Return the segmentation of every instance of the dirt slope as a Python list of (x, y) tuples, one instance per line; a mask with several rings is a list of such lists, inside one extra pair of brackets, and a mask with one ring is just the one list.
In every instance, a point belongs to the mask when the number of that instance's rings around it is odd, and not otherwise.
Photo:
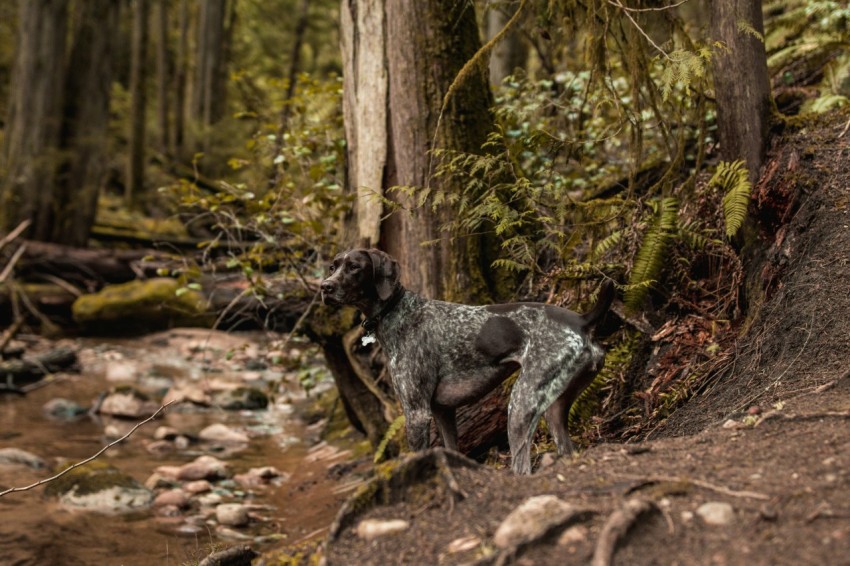
[[(443, 480), (401, 478), (391, 497), (380, 495), (392, 505), (363, 505), (352, 516), (353, 522), (326, 546), (329, 564), (428, 564), (497, 563), (538, 564), (589, 563), (608, 529), (604, 526), (628, 499), (646, 500), (649, 511), (624, 524), (630, 530), (618, 541), (615, 564), (850, 564), (850, 262), (850, 132), (838, 138), (847, 120), (846, 113), (793, 133), (771, 154), (762, 188), (789, 195), (786, 225), (773, 234), (762, 275), (767, 296), (747, 332), (739, 338), (734, 366), (671, 417), (652, 440), (626, 445), (605, 444), (593, 446), (571, 461), (556, 461), (529, 478), (490, 468), (453, 469), (456, 484), (449, 490)], [(586, 511), (529, 542), (502, 550), (493, 545), (493, 536), (502, 520), (529, 496), (551, 494)], [(404, 519), (411, 524), (406, 531), (366, 541), (354, 533), (363, 518)], [(732, 514), (715, 525), (702, 518), (700, 507), (709, 502), (731, 505)], [(464, 492), (464, 498), (451, 497), (453, 492)]]

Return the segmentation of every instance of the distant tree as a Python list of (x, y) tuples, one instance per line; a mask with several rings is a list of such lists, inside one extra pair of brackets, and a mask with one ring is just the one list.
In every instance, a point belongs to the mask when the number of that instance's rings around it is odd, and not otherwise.
[(133, 7), (133, 22), (130, 89), (131, 97), (129, 151), (125, 196), (128, 203), (139, 203), (144, 192), (144, 176), (146, 133), (146, 110), (147, 54), (149, 39), (149, 0), (134, 0)]
[(761, 0), (713, 0), (711, 4), (711, 30), (713, 38), (722, 41), (728, 49), (719, 53), (714, 60), (714, 80), (716, 95), (721, 154), (728, 162), (744, 158), (750, 173), (750, 181), (756, 181), (763, 159), (773, 105), (771, 95), (763, 37), (764, 31)]
[(170, 142), (170, 75), (168, 35), (168, 8), (169, 4), (168, 0), (158, 0), (156, 8), (156, 59), (157, 81), (157, 118), (159, 150), (163, 153), (168, 153)]
[[(522, 37), (521, 31), (515, 28), (506, 35), (492, 50), (489, 63), (490, 79), (491, 83), (495, 85), (501, 84), (505, 77), (511, 75), (518, 69), (525, 69), (528, 57), (528, 48)], [(486, 35), (489, 40), (504, 28), (518, 6), (519, 2), (515, 0), (508, 0), (496, 3), (491, 0), (488, 4), (488, 9), (486, 13)]]
[(105, 179), (108, 145), (107, 136), (111, 90), (113, 75), (113, 55), (119, 16), (119, 4), (111, 0), (88, 0), (79, 4), (79, 10), (73, 33), (73, 40), (65, 83), (63, 119), (60, 138), (61, 159), (56, 184), (55, 208), (60, 211), (53, 228), (52, 240), (78, 246), (85, 246), (95, 218), (99, 193)]
[(2, 218), (2, 229), (10, 230), (23, 220), (31, 220), (27, 237), (47, 241), (52, 239), (54, 223), (59, 212), (56, 208), (54, 197), (54, 181), (57, 162), (57, 151), (61, 122), (62, 98), (62, 81), (66, 48), (68, 0), (21, 0), (19, 4), (19, 30), (6, 128), (0, 170), (3, 174), (0, 214)]
[(180, 0), (178, 18), (178, 40), (175, 61), (175, 68), (173, 77), (174, 113), (173, 127), (171, 131), (171, 151), (173, 156), (178, 157), (182, 154), (184, 145), (186, 98), (188, 67), (189, 37), (189, 11), (188, 0)]
[(197, 45), (195, 65), (195, 75), (191, 108), (191, 119), (203, 130), (201, 146), (206, 147), (208, 138), (206, 134), (209, 127), (219, 121), (225, 115), (226, 101), (226, 45), (227, 39), (225, 27), (227, 0), (206, 0), (199, 3)]

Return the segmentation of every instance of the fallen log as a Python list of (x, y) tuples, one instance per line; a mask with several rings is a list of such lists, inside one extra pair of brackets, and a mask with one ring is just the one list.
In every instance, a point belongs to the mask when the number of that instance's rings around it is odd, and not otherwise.
[(63, 371), (76, 371), (77, 353), (71, 348), (61, 347), (31, 358), (15, 359), (0, 362), (0, 382), (4, 383), (7, 388), (17, 388), (38, 381), (48, 374)]

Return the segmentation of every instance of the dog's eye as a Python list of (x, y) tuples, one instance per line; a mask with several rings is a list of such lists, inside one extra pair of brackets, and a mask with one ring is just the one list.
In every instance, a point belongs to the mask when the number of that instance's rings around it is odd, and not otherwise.
[(336, 266), (334, 265), (330, 265), (328, 269), (328, 273), (331, 274), (336, 270)]
[(356, 272), (360, 270), (362, 268), (360, 265), (356, 264), (348, 264), (347, 269), (352, 272)]

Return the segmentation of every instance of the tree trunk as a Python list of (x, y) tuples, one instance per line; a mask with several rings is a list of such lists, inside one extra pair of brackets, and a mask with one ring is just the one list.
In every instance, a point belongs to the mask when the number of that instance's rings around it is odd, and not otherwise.
[(54, 224), (51, 240), (73, 246), (85, 246), (95, 219), (99, 194), (106, 174), (107, 133), (112, 82), (113, 54), (115, 46), (115, 31), (118, 27), (119, 5), (112, 0), (90, 0), (79, 4), (80, 15), (75, 33), (66, 77), (64, 115), (60, 144), (63, 156), (57, 180), (56, 210), (60, 212)]
[(226, 0), (204, 0), (200, 5), (198, 20), (198, 32), (196, 66), (191, 118), (202, 130), (200, 147), (204, 149), (208, 148), (208, 128), (223, 117), (225, 106), (225, 64), (224, 57)]
[(168, 49), (168, 0), (159, 0), (157, 7), (157, 55), (156, 59), (157, 71), (157, 119), (160, 151), (166, 155), (169, 150), (169, 142), (170, 138), (169, 125), (170, 104), (168, 87), (170, 80)]
[[(489, 67), (491, 84), (500, 85), (505, 78), (513, 74), (516, 69), (525, 69), (528, 57), (528, 48), (519, 31), (515, 26), (491, 52)], [(495, 5), (491, 2), (487, 12), (486, 27), (487, 38), (490, 39), (503, 29), (517, 8), (519, 2), (512, 2), (507, 5), (500, 3)]]
[(0, 169), (4, 177), (0, 199), (0, 230), (9, 231), (28, 218), (32, 221), (26, 237), (41, 240), (50, 240), (57, 211), (54, 206), (53, 191), (58, 158), (56, 153), (60, 129), (63, 90), (55, 85), (63, 77), (67, 24), (68, 0), (21, 0), (19, 7), (19, 33), (14, 65), (8, 117), (4, 133), (4, 145)]
[(139, 204), (144, 191), (145, 142), (146, 132), (145, 124), (146, 118), (146, 83), (147, 67), (146, 63), (148, 43), (149, 0), (134, 0), (130, 92), (131, 90), (131, 122), (129, 140), (129, 151), (128, 168), (125, 192), (125, 198), (129, 204)]
[(173, 79), (174, 105), (174, 117), (171, 144), (171, 152), (173, 157), (178, 158), (182, 155), (184, 147), (184, 140), (187, 72), (189, 15), (188, 0), (181, 0), (179, 15), (179, 38), (175, 63), (175, 71)]
[(717, 105), (719, 134), (721, 153), (726, 160), (744, 159), (749, 170), (751, 182), (757, 180), (764, 155), (772, 108), (772, 102), (764, 44), (750, 32), (739, 30), (739, 22), (743, 22), (764, 36), (762, 2), (758, 0), (714, 0), (711, 4), (711, 31), (713, 38), (722, 41), (728, 49), (717, 53), (714, 60), (714, 77)]

